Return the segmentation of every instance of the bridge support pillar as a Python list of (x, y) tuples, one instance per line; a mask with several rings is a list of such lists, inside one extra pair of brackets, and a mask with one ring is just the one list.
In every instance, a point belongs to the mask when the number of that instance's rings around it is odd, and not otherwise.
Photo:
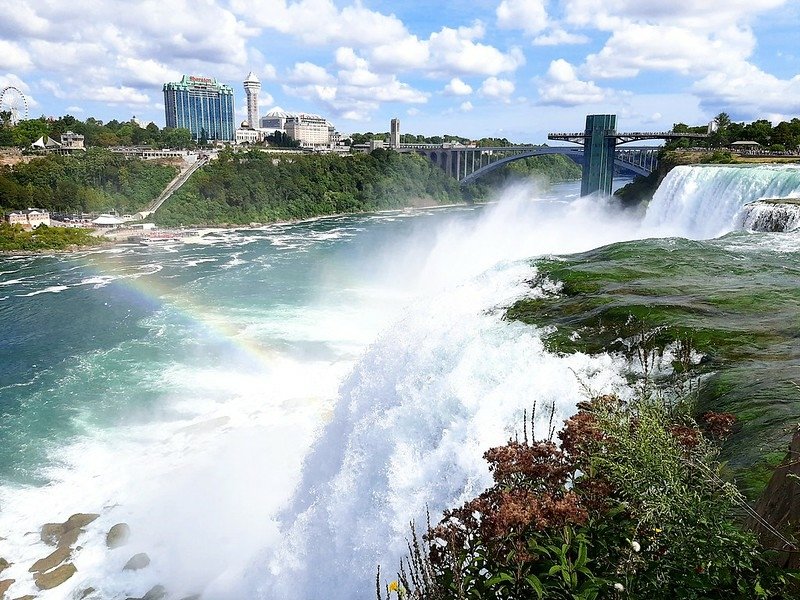
[(584, 163), (581, 187), (581, 196), (585, 196), (598, 191), (607, 195), (612, 194), (612, 186), (614, 167), (616, 140), (614, 136), (616, 132), (616, 115), (587, 115), (586, 120), (584, 147)]

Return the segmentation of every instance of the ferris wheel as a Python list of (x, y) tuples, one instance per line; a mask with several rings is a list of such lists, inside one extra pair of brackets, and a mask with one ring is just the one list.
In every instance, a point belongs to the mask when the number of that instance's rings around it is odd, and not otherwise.
[(0, 92), (0, 112), (6, 111), (10, 113), (10, 124), (13, 126), (20, 122), (19, 121), (28, 119), (28, 104), (25, 95), (17, 88), (13, 86), (6, 86)]

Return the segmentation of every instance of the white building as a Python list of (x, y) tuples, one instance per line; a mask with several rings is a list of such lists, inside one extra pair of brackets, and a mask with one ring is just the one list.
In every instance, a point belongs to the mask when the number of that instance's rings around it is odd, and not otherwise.
[(308, 113), (293, 113), (287, 112), (277, 106), (264, 116), (260, 120), (261, 127), (268, 135), (277, 131), (283, 132), (299, 142), (303, 148), (329, 148), (337, 143), (340, 137), (333, 125), (322, 116)]
[(255, 129), (249, 125), (247, 121), (241, 123), (240, 127), (235, 130), (235, 144), (239, 145), (242, 144), (249, 144), (251, 145), (263, 142), (266, 136), (266, 132), (262, 129)]
[(259, 124), (259, 115), (258, 98), (261, 87), (261, 83), (253, 72), (251, 71), (243, 83), (247, 100), (247, 108), (248, 122), (251, 128), (258, 128)]
[(60, 139), (61, 141), (61, 149), (66, 151), (81, 150), (85, 150), (84, 137), (83, 135), (75, 133), (71, 131), (67, 131), (61, 135)]
[(28, 208), (27, 210), (19, 211), (14, 211), (6, 215), (7, 222), (12, 225), (21, 225), (24, 229), (29, 230), (34, 229), (42, 225), (50, 226), (50, 216), (48, 211), (42, 209)]

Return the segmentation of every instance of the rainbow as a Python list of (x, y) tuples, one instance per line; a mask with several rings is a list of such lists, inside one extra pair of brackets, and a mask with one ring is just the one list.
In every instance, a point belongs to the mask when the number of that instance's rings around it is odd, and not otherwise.
[(278, 352), (265, 346), (262, 342), (247, 335), (220, 307), (200, 302), (198, 298), (167, 285), (168, 280), (157, 276), (162, 267), (153, 263), (148, 266), (157, 267), (149, 271), (143, 269), (146, 265), (125, 264), (125, 258), (130, 255), (117, 249), (104, 249), (81, 253), (79, 260), (86, 276), (82, 284), (89, 285), (93, 283), (97, 286), (113, 285), (123, 290), (132, 304), (140, 305), (144, 304), (165, 306), (198, 328), (209, 341), (218, 343), (233, 351), (236, 357), (255, 362), (265, 366), (274, 362)]

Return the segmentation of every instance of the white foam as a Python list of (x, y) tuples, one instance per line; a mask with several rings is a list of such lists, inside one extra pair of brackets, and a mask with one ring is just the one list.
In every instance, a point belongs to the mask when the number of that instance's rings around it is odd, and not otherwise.
[(61, 285), (57, 285), (55, 286), (51, 286), (25, 294), (17, 294), (16, 297), (30, 297), (46, 293), (59, 293), (65, 290), (69, 289), (69, 286)]

